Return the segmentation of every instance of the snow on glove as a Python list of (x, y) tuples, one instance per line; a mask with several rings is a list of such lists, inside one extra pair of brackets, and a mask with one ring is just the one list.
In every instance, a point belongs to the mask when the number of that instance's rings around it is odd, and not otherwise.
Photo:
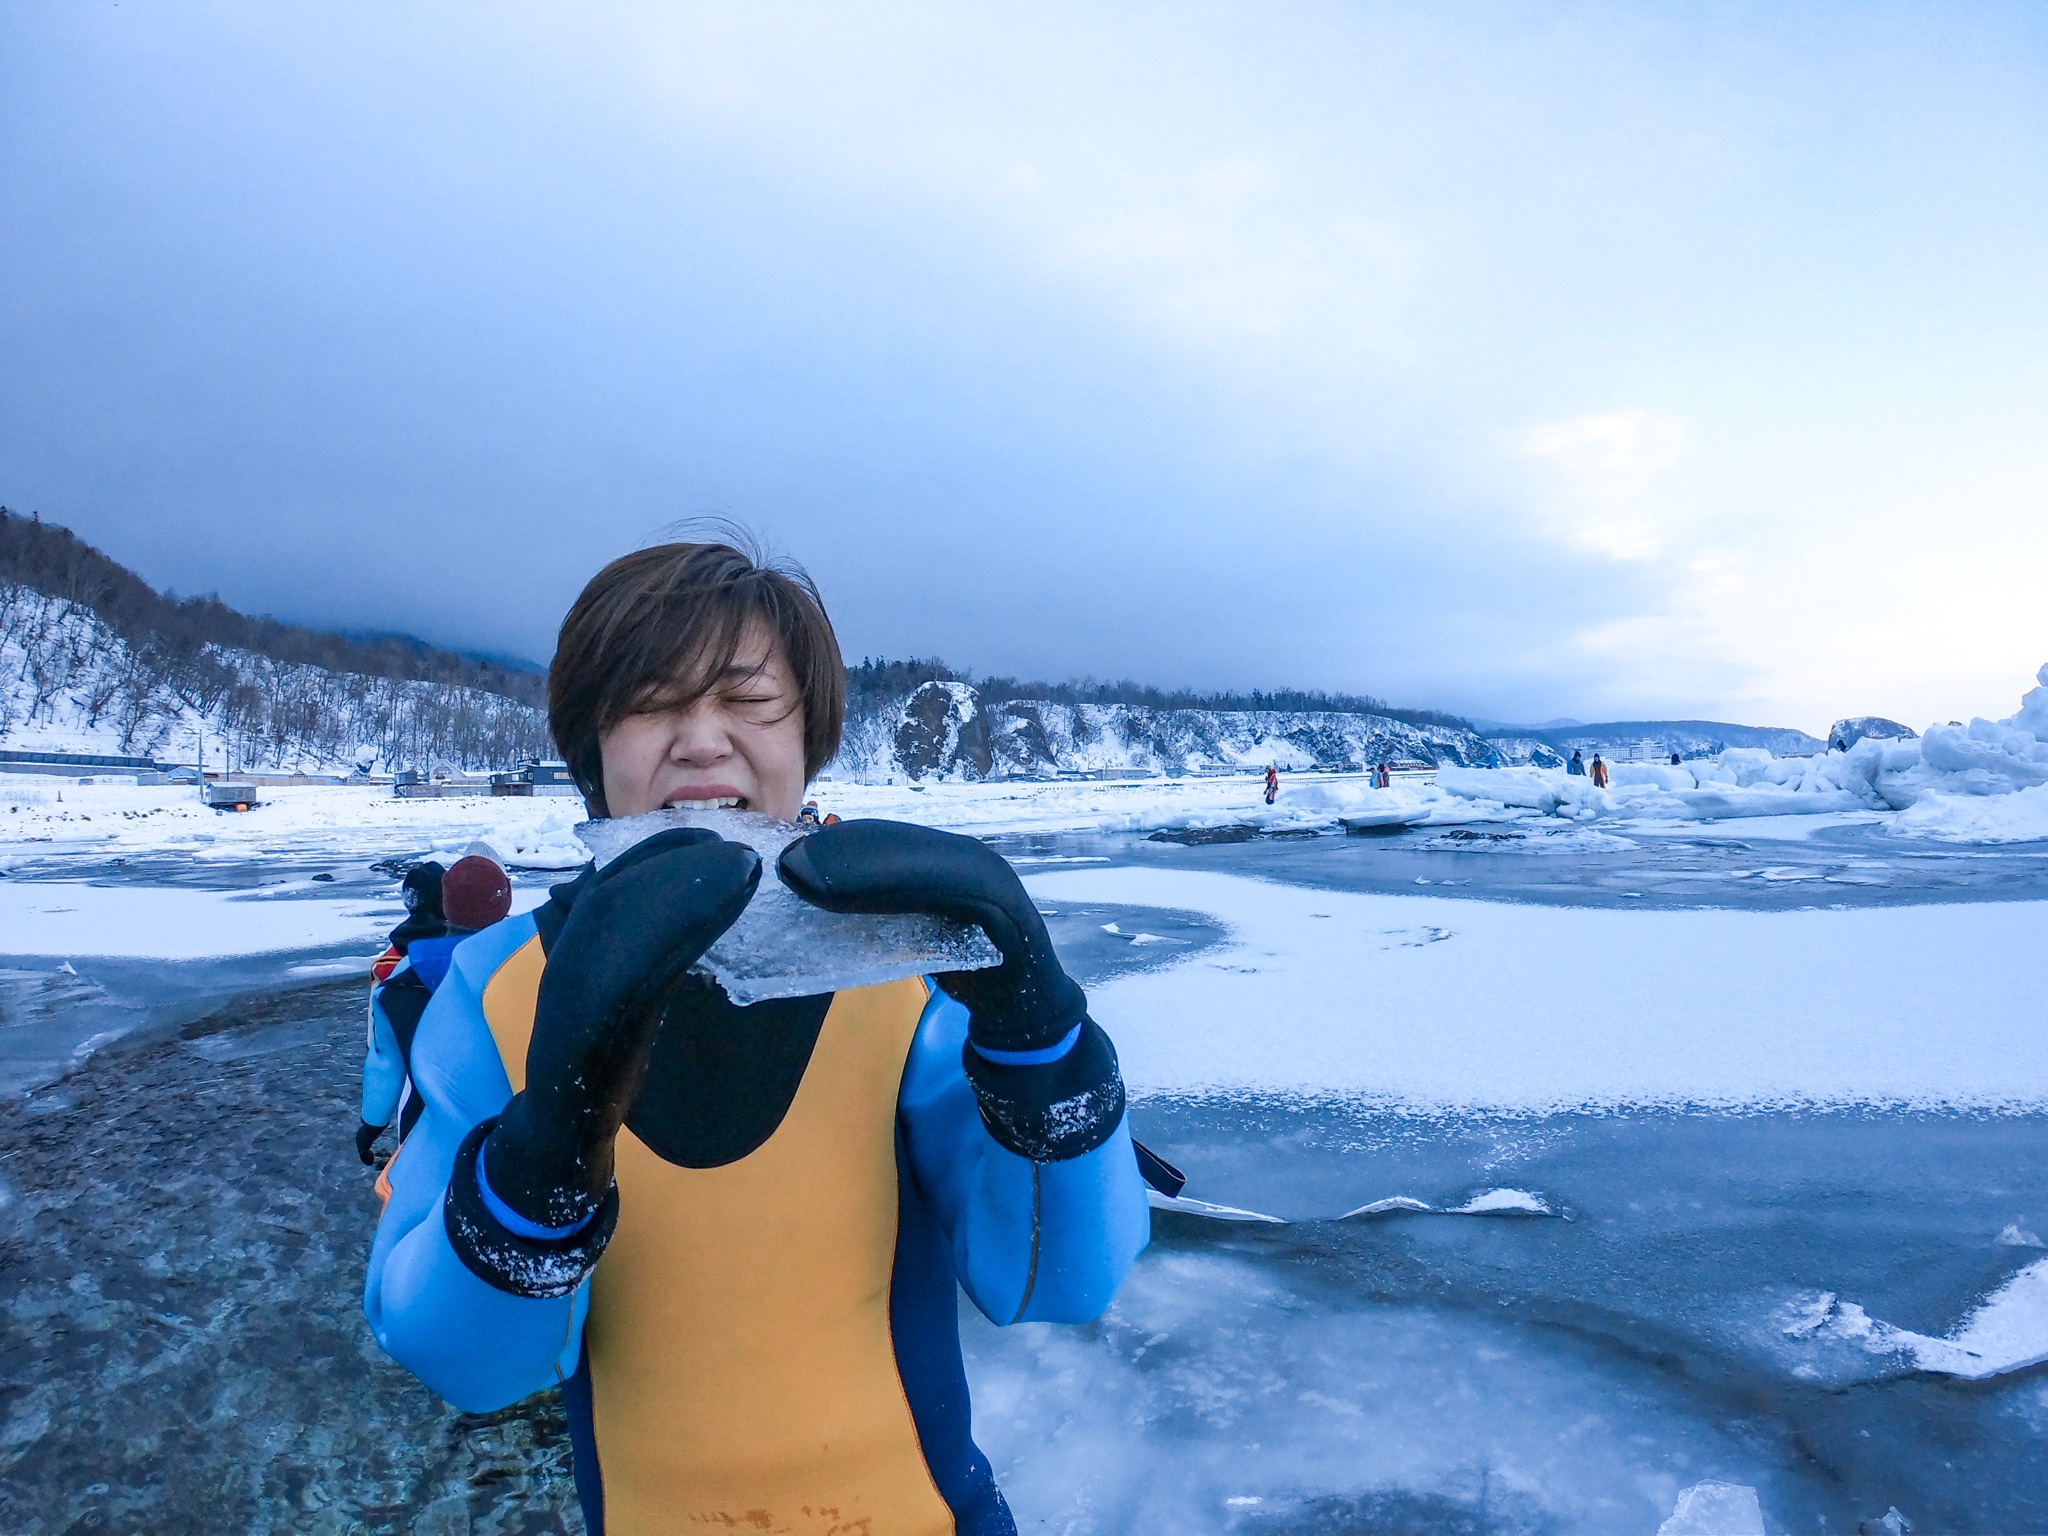
[(924, 913), (979, 925), (1004, 958), (997, 968), (941, 973), (936, 981), (969, 1010), (969, 1043), (962, 1062), (979, 1098), (984, 1123), (1001, 1144), (1036, 1161), (1063, 1160), (1093, 1149), (1112, 1134), (1123, 1113), (1124, 1092), (1109, 1038), (1088, 1018), (1085, 994), (1060, 965), (1042, 917), (1007, 860), (975, 838), (904, 823), (860, 819), (840, 823), (789, 843), (779, 863), (783, 879), (799, 896), (826, 910), (857, 913)]
[(617, 1215), (612, 1178), (615, 1137), (637, 1093), (667, 997), (686, 972), (743, 911), (758, 885), (761, 861), (752, 850), (702, 829), (677, 828), (647, 839), (589, 877), (547, 955), (527, 1057), (526, 1084), (496, 1119), (474, 1130), (458, 1154), (446, 1210), (450, 1240), (472, 1270), (498, 1287), (526, 1295), (565, 1295), (594, 1265)]

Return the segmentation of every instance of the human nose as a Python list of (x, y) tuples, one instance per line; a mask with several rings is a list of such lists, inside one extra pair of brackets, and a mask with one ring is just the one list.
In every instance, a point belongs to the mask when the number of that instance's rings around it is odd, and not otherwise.
[(678, 713), (672, 733), (669, 754), (672, 760), (694, 766), (700, 766), (719, 761), (732, 754), (732, 744), (721, 715), (706, 698)]

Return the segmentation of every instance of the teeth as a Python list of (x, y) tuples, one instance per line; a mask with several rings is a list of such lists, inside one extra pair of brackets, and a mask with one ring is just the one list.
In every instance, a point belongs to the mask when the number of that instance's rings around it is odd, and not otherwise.
[(705, 799), (680, 799), (669, 802), (673, 807), (678, 808), (703, 810), (714, 809), (736, 809), (742, 805), (742, 797), (718, 797)]

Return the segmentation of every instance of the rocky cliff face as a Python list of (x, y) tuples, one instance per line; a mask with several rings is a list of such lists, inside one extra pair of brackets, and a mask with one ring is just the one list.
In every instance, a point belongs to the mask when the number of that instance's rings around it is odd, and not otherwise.
[(993, 772), (994, 755), (989, 736), (988, 720), (975, 689), (963, 683), (932, 681), (921, 685), (904, 704), (895, 735), (895, 757), (906, 776), (915, 779), (955, 776), (983, 779)]
[(848, 778), (986, 778), (1062, 771), (1139, 770), (1172, 774), (1221, 768), (1255, 768), (1270, 762), (1289, 769), (1363, 767), (1385, 759), (1480, 767), (1493, 759), (1493, 746), (1472, 733), (1445, 727), (1417, 727), (1377, 715), (1311, 712), (1158, 710), (1130, 705), (1074, 705), (1022, 698), (988, 702), (968, 683), (935, 681), (922, 684), (904, 701), (889, 735), (864, 722), (849, 722), (848, 741), (833, 769)]

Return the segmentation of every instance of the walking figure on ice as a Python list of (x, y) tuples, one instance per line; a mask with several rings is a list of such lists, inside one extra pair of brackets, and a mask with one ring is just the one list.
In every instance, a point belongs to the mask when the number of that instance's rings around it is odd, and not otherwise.
[(1596, 752), (1591, 765), (1591, 777), (1593, 785), (1596, 789), (1607, 789), (1609, 781), (1609, 770), (1602, 757)]
[(1279, 778), (1276, 766), (1271, 764), (1266, 766), (1264, 780), (1264, 801), (1269, 806), (1275, 803), (1279, 788)]
[[(979, 924), (1004, 956), (1001, 966), (738, 1007), (691, 967), (747, 906), (763, 873), (756, 852), (701, 828), (670, 828), (555, 889), (543, 907), (463, 940), (420, 1023), (412, 1060), (426, 1112), (387, 1170), (392, 1191), (371, 1251), (364, 1310), (382, 1347), (460, 1410), (489, 1413), (561, 1383), (586, 1527), (595, 1536), (708, 1530), (871, 1531), (877, 1536), (1009, 1536), (1016, 1527), (972, 1431), (958, 1331), (957, 1287), (994, 1323), (1091, 1321), (1103, 1312), (1150, 1231), (1115, 1052), (1060, 964), (1038, 911), (1005, 859), (977, 839), (888, 821), (852, 820), (797, 838), (780, 857), (785, 883), (828, 910), (943, 915)], [(842, 736), (845, 675), (838, 644), (810, 581), (720, 543), (660, 545), (616, 560), (591, 581), (564, 620), (548, 685), (552, 732), (594, 817), (636, 815), (679, 803), (727, 805), (791, 820)]]
[(1575, 749), (1566, 767), (1567, 775), (1580, 776), (1585, 776), (1586, 770), (1580, 750)]

